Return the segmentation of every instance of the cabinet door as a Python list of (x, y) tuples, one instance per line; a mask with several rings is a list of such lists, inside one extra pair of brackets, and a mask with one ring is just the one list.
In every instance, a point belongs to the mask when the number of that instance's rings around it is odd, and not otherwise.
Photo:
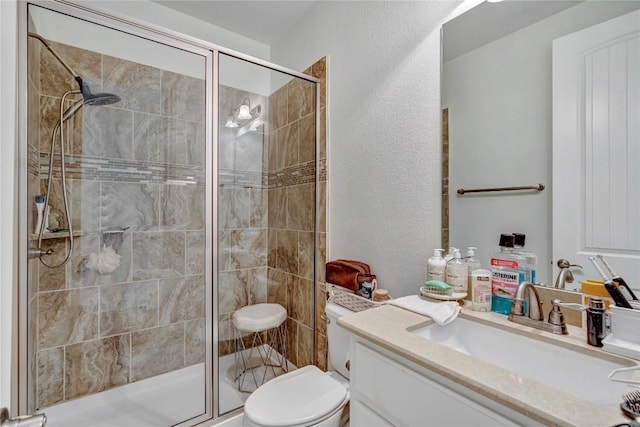
[(350, 405), (350, 426), (355, 427), (392, 427), (392, 425), (379, 415), (361, 402), (352, 400)]
[[(370, 406), (396, 426), (484, 426), (515, 425), (510, 420), (447, 388), (361, 344), (354, 344), (354, 360), (352, 364), (352, 399), (359, 400)], [(355, 427), (361, 426), (354, 423)]]

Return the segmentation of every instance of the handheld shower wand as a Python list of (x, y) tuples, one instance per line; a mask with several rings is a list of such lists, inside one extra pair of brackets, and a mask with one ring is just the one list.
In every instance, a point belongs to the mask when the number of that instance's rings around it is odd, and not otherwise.
[[(59, 131), (60, 163), (63, 202), (69, 238), (69, 245), (64, 259), (59, 264), (51, 264), (44, 260), (43, 256), (53, 254), (52, 248), (46, 251), (42, 249), (42, 243), (44, 227), (40, 227), (38, 234), (38, 245), (37, 249), (29, 251), (30, 255), (37, 256), (43, 265), (50, 268), (59, 267), (67, 263), (73, 252), (74, 243), (73, 228), (67, 193), (66, 183), (64, 138), (64, 123), (85, 105), (94, 106), (113, 104), (120, 101), (120, 97), (116, 95), (107, 93), (93, 93), (82, 79), (52, 47), (48, 40), (35, 33), (29, 32), (28, 36), (39, 40), (58, 61), (73, 77), (79, 86), (79, 90), (71, 90), (64, 93), (60, 103), (60, 117), (56, 124), (52, 133), (49, 157), (49, 168), (47, 182), (47, 189), (44, 202), (44, 206), (48, 209), (51, 192), (51, 184), (53, 177), (54, 156), (56, 136)], [(81, 94), (83, 99), (78, 100), (64, 111), (67, 96)]]

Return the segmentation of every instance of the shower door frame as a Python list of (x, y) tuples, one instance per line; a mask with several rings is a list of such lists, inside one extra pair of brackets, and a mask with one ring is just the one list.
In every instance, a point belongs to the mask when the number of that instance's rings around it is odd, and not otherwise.
[(206, 63), (205, 86), (205, 305), (205, 373), (205, 413), (185, 421), (179, 426), (208, 425), (232, 417), (242, 412), (242, 407), (221, 416), (219, 412), (218, 349), (219, 340), (217, 324), (218, 306), (214, 301), (218, 294), (218, 256), (217, 252), (218, 220), (218, 130), (219, 126), (217, 102), (219, 95), (219, 57), (220, 53), (313, 83), (315, 88), (315, 161), (314, 258), (312, 320), (314, 333), (313, 344), (313, 363), (316, 363), (316, 285), (318, 281), (317, 262), (318, 258), (320, 219), (320, 99), (321, 81), (315, 77), (175, 31), (112, 11), (107, 12), (66, 0), (18, 0), (18, 108), (17, 189), (18, 193), (16, 226), (18, 230), (17, 259), (18, 280), (15, 289), (14, 307), (17, 307), (17, 322), (12, 326), (15, 339), (11, 353), (12, 377), (12, 391), (11, 404), (14, 414), (27, 415), (27, 390), (28, 366), (20, 357), (27, 355), (27, 309), (28, 305), (27, 284), (28, 259), (26, 255), (29, 244), (28, 235), (28, 220), (30, 213), (27, 197), (27, 79), (27, 10), (29, 3), (99, 25), (202, 56)]

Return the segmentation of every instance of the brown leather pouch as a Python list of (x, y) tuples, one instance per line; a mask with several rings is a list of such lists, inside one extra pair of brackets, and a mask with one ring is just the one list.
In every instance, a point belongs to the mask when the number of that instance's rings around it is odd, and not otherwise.
[(331, 261), (326, 264), (326, 282), (340, 286), (355, 292), (359, 290), (361, 283), (367, 282), (371, 282), (377, 277), (371, 273), (369, 265), (363, 262), (351, 260), (340, 259), (340, 260)]

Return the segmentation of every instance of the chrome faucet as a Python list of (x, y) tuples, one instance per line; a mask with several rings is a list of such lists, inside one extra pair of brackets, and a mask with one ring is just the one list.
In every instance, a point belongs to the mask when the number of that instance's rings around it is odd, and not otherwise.
[[(523, 325), (532, 327), (557, 334), (568, 334), (563, 314), (560, 308), (561, 304), (560, 300), (556, 300), (552, 301), (553, 307), (549, 314), (548, 321), (544, 320), (542, 305), (538, 292), (533, 283), (524, 280), (518, 287), (514, 296), (508, 320)], [(526, 297), (528, 297), (528, 313), (525, 313), (525, 307), (524, 302)]]
[(559, 259), (557, 262), (557, 266), (561, 269), (557, 277), (555, 284), (555, 288), (560, 289), (565, 289), (566, 283), (573, 283), (574, 277), (569, 267), (575, 267), (582, 268), (582, 266), (575, 264), (571, 264), (568, 260), (564, 259)]

